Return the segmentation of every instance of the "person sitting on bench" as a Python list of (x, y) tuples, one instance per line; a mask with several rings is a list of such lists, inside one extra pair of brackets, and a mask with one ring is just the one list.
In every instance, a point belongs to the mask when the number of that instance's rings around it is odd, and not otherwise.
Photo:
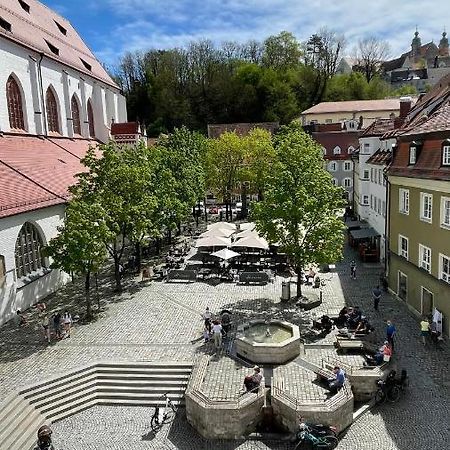
[(345, 382), (345, 371), (341, 368), (339, 366), (335, 366), (333, 369), (334, 377), (328, 380), (330, 393), (333, 395), (337, 393), (339, 389), (341, 389)]
[(248, 392), (257, 392), (261, 383), (262, 379), (261, 369), (257, 366), (256, 365), (253, 369), (253, 375), (249, 375), (244, 378), (244, 385), (247, 393)]

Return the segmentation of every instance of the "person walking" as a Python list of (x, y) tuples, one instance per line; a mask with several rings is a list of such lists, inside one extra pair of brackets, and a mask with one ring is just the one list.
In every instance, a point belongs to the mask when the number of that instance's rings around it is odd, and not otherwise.
[(427, 338), (429, 335), (430, 329), (430, 325), (428, 320), (424, 317), (420, 323), (421, 332), (422, 340), (424, 347), (426, 344)]
[(222, 326), (219, 321), (215, 320), (213, 323), (212, 330), (214, 343), (215, 347), (217, 350), (221, 347), (222, 343)]
[(64, 327), (64, 337), (69, 338), (70, 338), (71, 329), (72, 321), (72, 317), (70, 313), (66, 310), (63, 316), (63, 319), (62, 319)]
[(373, 302), (374, 310), (377, 311), (378, 311), (379, 304), (382, 294), (382, 292), (379, 285), (377, 285), (376, 288), (374, 288), (372, 292), (373, 296)]
[(205, 311), (202, 315), (202, 317), (204, 321), (204, 325), (211, 334), (212, 323), (211, 325), (212, 314), (209, 309), (209, 307), (207, 307)]
[(396, 329), (393, 323), (389, 320), (387, 321), (386, 334), (386, 338), (391, 347), (393, 353), (394, 349), (394, 337), (396, 333)]
[(353, 259), (350, 264), (350, 274), (352, 279), (356, 279), (356, 263)]
[(54, 314), (53, 319), (53, 326), (56, 340), (57, 339), (61, 339), (61, 313), (58, 311)]
[(50, 333), (50, 325), (48, 315), (45, 313), (41, 313), (40, 316), (41, 324), (43, 328), (43, 329), (44, 336), (49, 344), (51, 342)]

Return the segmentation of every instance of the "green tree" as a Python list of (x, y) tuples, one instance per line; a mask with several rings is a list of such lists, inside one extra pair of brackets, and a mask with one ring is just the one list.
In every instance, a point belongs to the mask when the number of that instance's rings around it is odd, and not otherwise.
[(153, 221), (155, 214), (158, 209), (158, 193), (154, 183), (154, 157), (151, 150), (142, 143), (132, 146), (121, 146), (112, 141), (100, 147), (102, 155), (100, 159), (93, 148), (89, 150), (82, 162), (88, 171), (78, 174), (79, 183), (71, 188), (74, 198), (87, 204), (100, 204), (104, 212), (103, 219), (106, 227), (109, 232), (103, 236), (103, 242), (108, 252), (114, 261), (116, 288), (121, 290), (120, 264), (125, 248), (127, 240), (134, 242), (141, 240), (145, 235), (155, 233), (158, 224)]
[(45, 249), (46, 254), (52, 258), (52, 267), (61, 269), (68, 273), (84, 276), (86, 308), (86, 315), (89, 320), (92, 315), (90, 292), (90, 280), (91, 274), (97, 272), (106, 259), (104, 241), (112, 238), (110, 231), (103, 220), (104, 212), (101, 206), (96, 203), (89, 203), (72, 200), (67, 207), (63, 226), (58, 228), (59, 234), (49, 242)]
[(301, 297), (301, 271), (311, 263), (320, 264), (333, 262), (342, 257), (343, 237), (343, 223), (338, 216), (338, 211), (343, 207), (342, 188), (333, 186), (330, 174), (324, 169), (322, 148), (295, 123), (281, 129), (275, 140), (275, 149), (277, 153), (277, 163), (273, 165), (264, 200), (254, 205), (252, 215), (257, 225), (257, 229), (271, 242), (279, 243), (281, 251), (286, 253), (294, 267), (298, 277), (297, 288), (297, 298)]
[(171, 192), (170, 196), (171, 200), (167, 205), (167, 218), (173, 223), (167, 224), (170, 230), (174, 224), (179, 224), (189, 213), (191, 209), (198, 201), (204, 197), (205, 189), (205, 179), (204, 160), (206, 155), (207, 141), (205, 137), (199, 133), (190, 131), (185, 127), (174, 129), (174, 132), (160, 140), (159, 145), (164, 150), (162, 155), (163, 167), (170, 171), (171, 177), (170, 188)]
[(221, 197), (226, 206), (226, 220), (231, 220), (231, 200), (232, 194), (236, 187), (236, 184), (241, 180), (241, 176), (245, 154), (243, 140), (233, 132), (225, 132), (217, 139), (209, 139), (208, 144), (208, 149), (206, 155), (206, 173), (207, 187)]
[(278, 70), (286, 70), (286, 69), (298, 66), (302, 55), (300, 44), (292, 33), (285, 31), (283, 31), (275, 36), (268, 37), (264, 42), (264, 50), (262, 60), (264, 66)]
[(276, 153), (273, 146), (271, 134), (266, 130), (255, 128), (244, 138), (244, 142), (245, 154), (244, 158), (245, 162), (244, 170), (241, 178), (250, 182), (251, 192), (257, 194), (260, 202), (263, 198), (265, 189), (272, 167), (276, 160)]

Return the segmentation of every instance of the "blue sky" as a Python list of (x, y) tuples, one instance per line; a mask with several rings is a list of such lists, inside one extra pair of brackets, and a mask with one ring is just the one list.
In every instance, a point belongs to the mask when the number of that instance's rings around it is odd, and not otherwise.
[(217, 43), (229, 40), (242, 42), (252, 39), (263, 40), (268, 36), (286, 30), (295, 34), (299, 40), (304, 40), (323, 26), (345, 34), (347, 42), (345, 54), (352, 55), (354, 46), (360, 37), (375, 36), (389, 41), (393, 58), (408, 50), (417, 24), (423, 43), (433, 40), (437, 43), (445, 26), (450, 32), (450, 0), (444, 0), (342, 0), (338, 1), (322, 0), (111, 0), (42, 0), (50, 7), (56, 10), (70, 21), (100, 60), (112, 67), (124, 52), (154, 48), (168, 48), (185, 45), (200, 38), (208, 38)]

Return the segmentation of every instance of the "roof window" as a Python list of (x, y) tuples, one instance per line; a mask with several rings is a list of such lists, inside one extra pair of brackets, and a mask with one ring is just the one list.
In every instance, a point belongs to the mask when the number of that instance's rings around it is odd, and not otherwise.
[(4, 19), (1, 16), (0, 18), (0, 27), (7, 31), (11, 32), (12, 30), (12, 25)]
[(30, 13), (30, 7), (26, 2), (22, 0), (18, 0), (19, 3), (23, 10), (24, 10), (28, 13)]
[(45, 40), (46, 44), (47, 42), (48, 47), (53, 54), (54, 52), (54, 54), (59, 56), (59, 49), (49, 42), (50, 41)]
[(84, 60), (81, 57), (80, 59), (84, 66), (87, 70), (92, 71), (92, 66)]
[(67, 35), (67, 29), (64, 27), (59, 23), (55, 20), (54, 21), (57, 26), (59, 30), (63, 35)]

